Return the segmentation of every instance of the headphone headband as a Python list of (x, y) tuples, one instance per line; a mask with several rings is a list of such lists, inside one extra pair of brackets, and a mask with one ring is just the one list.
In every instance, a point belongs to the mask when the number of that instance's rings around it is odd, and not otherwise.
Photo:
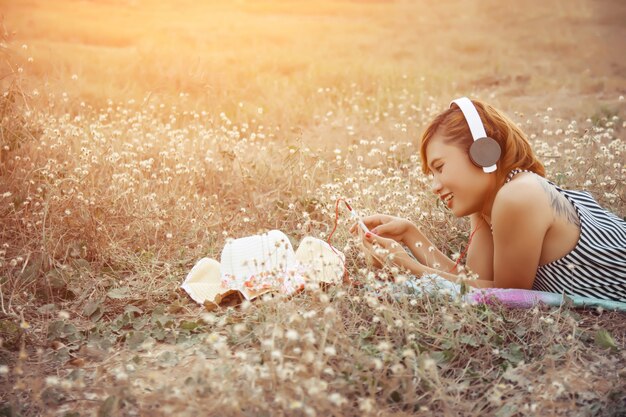
[[(499, 158), (501, 150), (495, 139), (488, 138), (483, 124), (476, 108), (469, 98), (465, 97), (461, 97), (452, 101), (450, 107), (455, 104), (460, 108), (469, 127), (475, 146), (470, 147), (470, 156), (475, 163), (483, 168), (484, 173), (490, 173), (495, 171), (497, 167), (495, 163)], [(493, 141), (497, 147), (497, 156), (495, 156), (495, 161), (490, 161), (494, 158), (489, 154), (487, 160), (489, 160), (486, 166), (481, 163), (483, 161), (476, 161), (472, 152), (473, 148), (478, 154), (480, 147), (486, 150), (480, 150), (481, 153), (491, 153), (491, 149), (488, 147), (479, 146), (481, 145)], [(481, 139), (487, 139), (490, 141), (484, 141)], [(492, 144), (490, 147), (494, 149)]]

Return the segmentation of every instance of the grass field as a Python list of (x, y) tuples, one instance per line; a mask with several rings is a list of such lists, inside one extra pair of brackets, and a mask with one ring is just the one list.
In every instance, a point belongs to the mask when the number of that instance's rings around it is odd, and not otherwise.
[(589, 310), (537, 308), (529, 311), (476, 307), (438, 297), (393, 297), (399, 272), (387, 266), (372, 279), (372, 269), (347, 231), (350, 219), (342, 213), (332, 243), (346, 253), (349, 276), (371, 285), (311, 288), (289, 299), (271, 298), (211, 309), (199, 307), (178, 287), (193, 264), (204, 256), (218, 258), (226, 239), (274, 229), (285, 231), (296, 245), (304, 235), (327, 238), (334, 224), (336, 198), (348, 198), (364, 213), (382, 212), (411, 218), (450, 256), (467, 245), (467, 223), (448, 214), (430, 191), (428, 178), (421, 173), (417, 142), (423, 126), (460, 94), (483, 99), (502, 109), (524, 128), (547, 168), (547, 177), (565, 187), (590, 190), (601, 204), (622, 217), (626, 216), (625, 120), (626, 70), (626, 4), (617, 0), (532, 0), (507, 4), (493, 0), (338, 1), (265, 0), (213, 1), (83, 0), (0, 0), (2, 15), (0, 137), (0, 415), (49, 416), (180, 415), (426, 416), (621, 415), (626, 412), (626, 318), (623, 313)]

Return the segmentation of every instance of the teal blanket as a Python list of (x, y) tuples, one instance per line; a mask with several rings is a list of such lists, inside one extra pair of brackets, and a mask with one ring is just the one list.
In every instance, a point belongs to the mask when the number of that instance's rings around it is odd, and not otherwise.
[(626, 302), (622, 302), (571, 295), (529, 290), (493, 288), (483, 289), (471, 289), (467, 294), (461, 295), (461, 286), (434, 274), (422, 278), (409, 280), (403, 283), (409, 292), (418, 294), (425, 293), (434, 294), (432, 293), (448, 294), (452, 296), (460, 296), (462, 300), (470, 304), (479, 304), (490, 305), (498, 303), (511, 308), (531, 308), (540, 304), (551, 306), (568, 306), (576, 308), (589, 307), (600, 307), (606, 310), (621, 311), (626, 312)]

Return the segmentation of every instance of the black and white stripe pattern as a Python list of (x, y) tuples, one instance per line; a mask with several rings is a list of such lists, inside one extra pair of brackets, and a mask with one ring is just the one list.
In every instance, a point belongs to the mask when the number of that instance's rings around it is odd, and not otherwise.
[(535, 290), (626, 302), (626, 222), (601, 207), (588, 192), (580, 191), (564, 190), (552, 184), (561, 193), (572, 203), (580, 219), (581, 231), (579, 241), (573, 250), (562, 258), (539, 267), (536, 276), (532, 289)]

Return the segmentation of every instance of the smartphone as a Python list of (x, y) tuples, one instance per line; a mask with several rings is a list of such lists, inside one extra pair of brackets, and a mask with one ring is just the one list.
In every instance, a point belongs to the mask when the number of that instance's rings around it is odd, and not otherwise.
[(351, 217), (355, 219), (358, 225), (363, 231), (365, 233), (369, 233), (370, 231), (364, 223), (361, 218), (355, 210), (351, 207), (349, 203), (344, 200), (344, 202), (346, 206), (350, 212)]

